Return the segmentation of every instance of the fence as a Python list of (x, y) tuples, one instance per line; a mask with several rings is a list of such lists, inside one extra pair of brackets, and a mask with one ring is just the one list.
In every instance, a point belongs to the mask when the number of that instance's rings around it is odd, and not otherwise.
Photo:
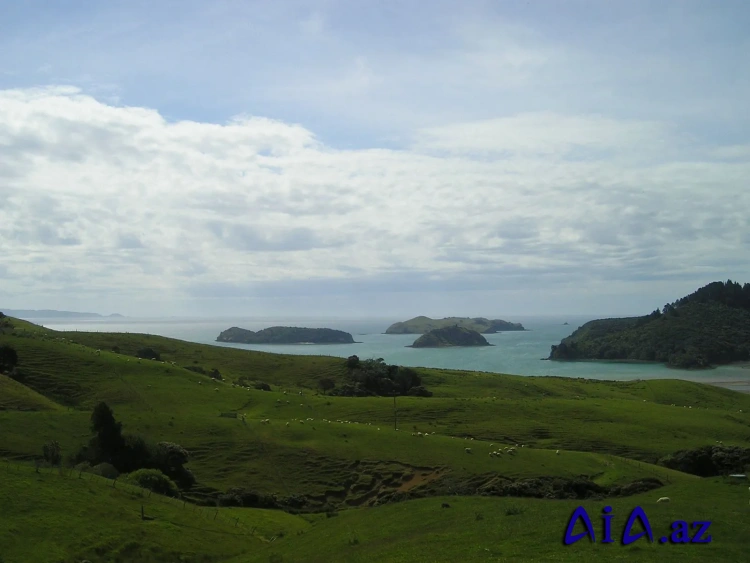
[(13, 462), (7, 459), (0, 462), (0, 468), (6, 471), (22, 474), (40, 473), (74, 481), (82, 480), (95, 485), (114, 488), (139, 498), (141, 503), (141, 518), (145, 520), (154, 519), (148, 516), (150, 506), (159, 504), (172, 506), (209, 521), (219, 521), (225, 523), (238, 534), (251, 536), (265, 543), (270, 543), (274, 538), (269, 540), (256, 532), (256, 527), (250, 527), (238, 517), (228, 516), (226, 508), (200, 506), (189, 502), (181, 498), (169, 497), (152, 492), (135, 484), (126, 482), (121, 479), (110, 479), (88, 472), (62, 467), (37, 466), (33, 464)]

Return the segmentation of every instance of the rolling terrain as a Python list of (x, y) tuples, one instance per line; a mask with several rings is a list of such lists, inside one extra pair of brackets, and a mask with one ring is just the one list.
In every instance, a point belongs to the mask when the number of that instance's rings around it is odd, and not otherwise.
[[(690, 560), (711, 551), (715, 560), (736, 561), (744, 540), (741, 529), (748, 524), (746, 487), (735, 487), (719, 477), (701, 478), (655, 465), (659, 459), (673, 452), (716, 443), (750, 447), (750, 396), (700, 384), (672, 380), (613, 382), (545, 377), (526, 377), (422, 368), (416, 370), (433, 397), (397, 396), (394, 428), (394, 398), (326, 396), (318, 383), (322, 378), (344, 385), (349, 377), (345, 359), (322, 357), (287, 356), (190, 343), (151, 335), (53, 331), (12, 318), (0, 341), (18, 351), (18, 367), (13, 379), (0, 374), (0, 457), (11, 461), (0, 482), (0, 497), (13, 509), (2, 515), (14, 538), (27, 538), (30, 543), (1, 541), (4, 563), (23, 560), (23, 550), (45, 531), (59, 530), (65, 513), (77, 513), (75, 526), (86, 528), (86, 517), (99, 522), (102, 534), (75, 537), (56, 553), (44, 543), (35, 547), (37, 560), (127, 560), (128, 548), (144, 561), (272, 561), (446, 561), (520, 557), (527, 552), (543, 561), (580, 559), (583, 552), (622, 558), (637, 553), (640, 560)], [(124, 430), (150, 440), (180, 443), (192, 454), (188, 464), (198, 483), (184, 494), (183, 512), (168, 512), (178, 504), (166, 503), (156, 520), (118, 524), (140, 506), (138, 499), (114, 487), (104, 495), (87, 491), (85, 482), (48, 469), (36, 474), (31, 465), (49, 440), (57, 440), (66, 458), (89, 440), (91, 410), (102, 400), (110, 406)], [(715, 541), (709, 546), (589, 545), (587, 541), (565, 548), (560, 541), (572, 509), (583, 502), (599, 530), (598, 516), (605, 501), (621, 515), (641, 502), (663, 529), (670, 518), (716, 520)], [(234, 488), (272, 497), (287, 511), (256, 508), (214, 508), (215, 515), (232, 513), (234, 521), (218, 518), (216, 527), (240, 527), (240, 517), (257, 531), (198, 548), (182, 541), (186, 529), (168, 522), (184, 522), (185, 507), (207, 510)], [(145, 346), (158, 351), (162, 361), (137, 359), (134, 355)], [(185, 368), (197, 367), (220, 372), (221, 381)], [(24, 517), (19, 498), (20, 490), (33, 507)], [(491, 456), (490, 452), (518, 445), (516, 453)], [(669, 506), (653, 504), (659, 496), (675, 497)], [(196, 537), (212, 538), (210, 531), (193, 531)], [(517, 498), (517, 494), (548, 498)], [(126, 547), (128, 537), (138, 546)], [(271, 390), (254, 388), (261, 382)]]

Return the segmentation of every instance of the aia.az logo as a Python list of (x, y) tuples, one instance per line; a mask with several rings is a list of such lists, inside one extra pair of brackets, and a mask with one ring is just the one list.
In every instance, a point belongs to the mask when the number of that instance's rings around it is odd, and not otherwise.
[[(683, 520), (672, 521), (670, 534), (660, 537), (659, 543), (683, 544), (688, 543), (708, 543), (712, 542), (712, 536), (707, 534), (711, 521), (692, 521), (693, 536), (687, 522)], [(649, 520), (645, 512), (641, 507), (637, 505), (631, 512), (623, 531), (621, 541), (622, 545), (628, 545), (645, 536), (653, 543), (654, 539)], [(573, 513), (568, 524), (564, 539), (564, 545), (570, 545), (587, 536), (593, 544), (597, 541), (593, 525), (584, 507), (580, 506)], [(611, 506), (605, 506), (602, 512), (603, 528), (603, 538), (600, 543), (616, 543), (612, 538), (611, 524), (614, 517)], [(573, 530), (579, 519), (587, 530), (573, 536)], [(633, 534), (633, 527), (638, 520), (644, 531)]]

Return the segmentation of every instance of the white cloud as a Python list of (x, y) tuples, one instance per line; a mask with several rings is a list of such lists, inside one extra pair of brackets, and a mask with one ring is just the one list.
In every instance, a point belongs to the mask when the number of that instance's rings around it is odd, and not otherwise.
[[(747, 275), (750, 195), (746, 188), (750, 162), (741, 146), (715, 147), (684, 140), (672, 126), (651, 122), (541, 112), (417, 131), (413, 149), (334, 150), (302, 126), (256, 117), (239, 117), (223, 125), (190, 121), (169, 122), (153, 109), (110, 105), (69, 87), (0, 90), (0, 241), (5, 293), (14, 297), (86, 292), (110, 303), (122, 299), (183, 300), (238, 295), (262, 297), (270, 292), (313, 293), (419, 290), (452, 292), (469, 288), (480, 291), (575, 284), (578, 290), (616, 281), (726, 279), (728, 271)], [(583, 159), (573, 151), (578, 147), (595, 149)]]

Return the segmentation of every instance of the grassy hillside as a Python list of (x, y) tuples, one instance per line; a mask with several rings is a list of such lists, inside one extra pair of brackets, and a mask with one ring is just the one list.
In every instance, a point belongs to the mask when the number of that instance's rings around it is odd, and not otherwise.
[[(416, 500), (367, 510), (353, 510), (319, 523), (299, 537), (283, 538), (271, 545), (264, 545), (253, 557), (232, 559), (232, 563), (269, 561), (275, 555), (277, 561), (397, 563), (436, 563), (462, 561), (642, 561), (687, 563), (693, 561), (741, 561), (746, 560), (748, 515), (746, 487), (731, 486), (718, 479), (702, 481), (701, 486), (673, 485), (659, 491), (622, 499), (582, 502), (480, 497), (447, 497)], [(686, 520), (690, 526), (696, 520), (710, 520), (711, 544), (661, 545), (657, 540), (671, 532), (670, 525), (675, 520)], [(619, 542), (630, 511), (639, 504), (646, 512), (656, 540), (652, 545), (643, 539), (625, 547)], [(562, 539), (573, 511), (579, 504), (586, 508), (595, 529), (597, 544), (592, 544), (586, 539), (569, 546), (563, 545)], [(602, 522), (600, 518), (604, 505), (613, 508), (612, 537), (616, 543), (602, 545)], [(668, 504), (654, 503), (663, 493), (673, 500)], [(439, 508), (444, 501), (451, 505), (447, 510)], [(583, 532), (583, 526), (579, 523), (574, 533)], [(643, 531), (637, 524), (633, 533)]]
[[(36, 473), (33, 468), (0, 463), (0, 559), (6, 563), (24, 563), (77, 562), (85, 559), (92, 562), (144, 562), (178, 561), (189, 562), (224, 561), (242, 554), (242, 558), (258, 550), (272, 538), (281, 534), (293, 535), (310, 527), (309, 523), (299, 517), (282, 512), (254, 509), (235, 510), (198, 507), (145, 492), (135, 487), (113, 482), (90, 474), (61, 475), (48, 469)], [(141, 505), (152, 520), (141, 520)]]
[[(17, 380), (0, 378), (0, 456), (21, 461), (40, 457), (42, 444), (57, 439), (65, 456), (76, 451), (91, 438), (89, 420), (93, 406), (102, 400), (111, 406), (125, 433), (135, 433), (152, 442), (167, 441), (182, 444), (192, 455), (188, 464), (199, 482), (188, 498), (204, 501), (235, 487), (284, 499), (302, 498), (301, 511), (339, 508), (338, 517), (306, 516), (315, 525), (296, 519), (270, 547), (208, 546), (193, 560), (267, 561), (278, 554), (285, 561), (342, 560), (408, 561), (465, 560), (519, 556), (533, 536), (513, 526), (545, 526), (533, 546), (539, 560), (566, 560), (586, 545), (562, 548), (559, 541), (566, 521), (578, 501), (540, 499), (451, 497), (452, 509), (441, 510), (438, 495), (453, 492), (475, 495), (536, 478), (543, 494), (565, 496), (565, 482), (605, 487), (597, 496), (614, 494), (614, 488), (652, 477), (666, 485), (643, 495), (644, 500), (672, 493), (690, 501), (691, 508), (706, 502), (724, 515), (735, 515), (726, 485), (646, 463), (675, 451), (717, 442), (750, 447), (750, 396), (715, 387), (674, 380), (610, 382), (550, 377), (526, 377), (422, 368), (417, 370), (433, 397), (397, 397), (396, 406), (398, 430), (394, 430), (394, 399), (385, 397), (333, 397), (315, 391), (320, 377), (346, 381), (346, 361), (338, 358), (275, 355), (138, 334), (60, 333), (12, 319), (13, 329), (0, 333), (0, 345), (10, 345), (18, 352)], [(139, 560), (172, 560), (188, 551), (171, 552), (170, 527), (162, 538), (138, 547)], [(744, 517), (726, 518), (722, 545), (706, 547), (730, 561), (737, 538), (734, 525)], [(135, 352), (144, 346), (158, 350), (163, 361), (137, 360)], [(184, 368), (196, 366), (221, 371), (223, 382)], [(97, 555), (101, 560), (126, 548), (118, 539)], [(660, 551), (699, 553), (704, 546), (667, 546)], [(507, 544), (493, 553), (475, 549), (481, 536), (493, 545)], [(634, 506), (636, 496), (611, 499), (615, 507)], [(516, 455), (488, 455), (502, 447), (518, 444)], [(42, 523), (53, 503), (42, 503), (34, 515)], [(67, 560), (40, 548), (40, 560)], [(641, 553), (636, 549), (612, 546), (611, 554)], [(470, 525), (450, 527), (450, 521), (469, 517)], [(252, 388), (252, 382), (268, 382), (271, 392)], [(505, 511), (518, 505), (522, 513), (505, 517)], [(80, 508), (74, 525), (86, 528)], [(220, 413), (246, 414), (247, 419), (229, 418)], [(391, 503), (421, 494), (431, 498)], [(657, 510), (688, 510), (675, 504)], [(70, 557), (87, 555), (89, 551), (69, 551)], [(251, 519), (251, 509), (233, 509)], [(321, 554), (319, 559), (302, 556), (307, 551)], [(280, 517), (296, 518), (277, 510), (269, 512)], [(126, 502), (112, 496), (110, 507)], [(479, 511), (484, 519), (471, 520)]]
[[(534, 499), (448, 496), (396, 503), (373, 508), (341, 511), (331, 518), (321, 515), (303, 518), (279, 511), (200, 507), (146, 493), (136, 488), (86, 474), (79, 476), (4, 464), (0, 468), (0, 558), (6, 563), (67, 562), (158, 562), (165, 561), (246, 563), (275, 561), (336, 562), (439, 562), (499, 560), (547, 561), (612, 560), (663, 561), (744, 561), (748, 516), (745, 487), (733, 486), (718, 478), (668, 486), (656, 492), (605, 501), (553, 501)], [(645, 510), (656, 539), (670, 532), (669, 525), (674, 520), (709, 520), (712, 543), (705, 545), (661, 545), (640, 540), (627, 547), (618, 544), (628, 513), (637, 505)], [(598, 542), (602, 539), (600, 515), (603, 505), (613, 506), (612, 537), (618, 543), (607, 545), (584, 540), (567, 547), (560, 542), (574, 508), (584, 506), (593, 522)], [(667, 494), (673, 501), (668, 504), (655, 504), (656, 498)], [(141, 505), (146, 515), (154, 520), (141, 520)], [(580, 522), (574, 532), (584, 531)], [(451, 508), (439, 508), (445, 501)]]

